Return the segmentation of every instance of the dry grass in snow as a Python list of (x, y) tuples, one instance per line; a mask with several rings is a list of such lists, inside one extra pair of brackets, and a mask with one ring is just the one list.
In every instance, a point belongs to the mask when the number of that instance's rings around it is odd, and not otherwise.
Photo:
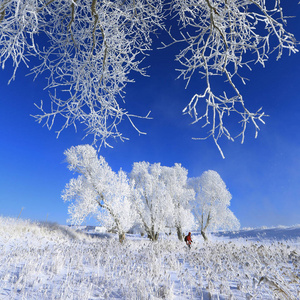
[(92, 237), (68, 228), (52, 224), (35, 223), (28, 221), (5, 218), (0, 218), (0, 299), (159, 299), (300, 299), (300, 256), (299, 246), (291, 241), (277, 242), (256, 242), (243, 239), (227, 240), (216, 238), (205, 244), (199, 235), (194, 234), (194, 243), (191, 251), (174, 237), (162, 238), (157, 242), (151, 242), (144, 238), (128, 235), (125, 244), (120, 244), (116, 236), (108, 235)]

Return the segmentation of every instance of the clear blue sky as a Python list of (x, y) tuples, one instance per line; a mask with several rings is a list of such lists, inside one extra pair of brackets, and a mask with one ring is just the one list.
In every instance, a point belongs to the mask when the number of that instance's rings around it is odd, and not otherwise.
[[(193, 94), (204, 88), (194, 82), (185, 91), (185, 82), (175, 79), (178, 74), (174, 70), (176, 65), (172, 57), (177, 52), (173, 49), (154, 51), (148, 62), (152, 65), (148, 73), (150, 78), (136, 77), (136, 84), (129, 84), (126, 90), (126, 107), (131, 113), (145, 114), (151, 109), (153, 120), (139, 120), (136, 125), (148, 135), (140, 136), (126, 123), (122, 124), (124, 133), (131, 141), (113, 143), (114, 149), (104, 148), (100, 152), (116, 172), (120, 167), (127, 172), (131, 171), (133, 163), (139, 161), (159, 162), (163, 165), (170, 166), (180, 162), (189, 172), (189, 177), (199, 176), (208, 169), (218, 171), (232, 195), (231, 209), (244, 227), (291, 225), (300, 224), (300, 53), (290, 56), (286, 54), (278, 62), (272, 54), (265, 68), (256, 65), (247, 76), (250, 80), (242, 90), (247, 106), (254, 111), (262, 106), (264, 110), (270, 117), (265, 118), (266, 125), (262, 125), (258, 138), (254, 140), (254, 129), (250, 126), (243, 146), (238, 139), (233, 143), (223, 139), (220, 143), (226, 157), (222, 159), (212, 140), (195, 141), (190, 138), (206, 135), (199, 125), (190, 125), (192, 120), (187, 116), (182, 116), (181, 112)], [(1, 134), (0, 151), (0, 215), (4, 216), (17, 217), (23, 207), (21, 218), (36, 220), (46, 220), (65, 224), (68, 217), (67, 211), (68, 205), (61, 200), (61, 193), (66, 183), (74, 176), (67, 168), (63, 152), (70, 147), (90, 142), (90, 139), (82, 140), (83, 132), (74, 133), (73, 127), (65, 130), (57, 140), (55, 130), (49, 131), (36, 122), (30, 115), (38, 112), (32, 103), (39, 103), (41, 99), (48, 101), (48, 92), (43, 90), (45, 82), (42, 77), (34, 82), (31, 76), (24, 77), (29, 72), (24, 68), (19, 70), (15, 81), (7, 85), (11, 72), (11, 68), (8, 64), (5, 69), (0, 71), (0, 130)], [(299, 16), (290, 20), (288, 28), (300, 41), (300, 6), (295, 3), (288, 8), (287, 14)]]

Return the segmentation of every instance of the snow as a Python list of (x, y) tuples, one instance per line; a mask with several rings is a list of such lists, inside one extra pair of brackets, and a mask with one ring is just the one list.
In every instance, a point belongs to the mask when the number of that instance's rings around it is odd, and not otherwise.
[(151, 242), (145, 237), (135, 234), (127, 234), (125, 244), (119, 244), (117, 235), (97, 232), (91, 228), (87, 231), (85, 227), (73, 228), (66, 226), (0, 217), (0, 299), (163, 299), (300, 299), (300, 226), (268, 228), (248, 229), (232, 232), (218, 232), (209, 234), (209, 241), (205, 244), (199, 232), (192, 232), (193, 243), (190, 251), (183, 242), (179, 242), (176, 235), (161, 235), (157, 242)]
[(280, 226), (272, 228), (265, 228), (265, 227), (253, 229), (254, 228), (245, 229), (234, 232), (222, 232), (214, 233), (214, 236), (218, 237), (222, 237), (231, 239), (235, 239), (242, 238), (247, 240), (264, 242), (265, 241), (281, 241), (294, 240), (293, 243), (297, 242), (298, 239), (298, 244), (300, 244), (300, 225), (295, 225), (288, 227), (284, 226)]

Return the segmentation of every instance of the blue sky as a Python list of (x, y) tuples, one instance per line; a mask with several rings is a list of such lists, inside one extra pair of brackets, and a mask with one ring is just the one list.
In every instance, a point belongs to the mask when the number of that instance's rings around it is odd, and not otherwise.
[[(194, 80), (186, 90), (184, 81), (175, 79), (178, 74), (175, 70), (176, 64), (172, 59), (177, 49), (154, 50), (147, 62), (152, 65), (148, 72), (151, 77), (136, 77), (136, 83), (128, 85), (126, 89), (126, 107), (131, 113), (145, 114), (151, 109), (153, 120), (136, 120), (140, 130), (146, 131), (147, 135), (140, 136), (128, 123), (124, 122), (121, 129), (130, 140), (125, 142), (113, 142), (114, 148), (102, 148), (100, 152), (115, 171), (121, 168), (127, 172), (131, 171), (133, 163), (139, 161), (159, 162), (163, 165), (170, 166), (180, 162), (189, 172), (189, 177), (199, 176), (208, 169), (218, 171), (232, 195), (231, 209), (240, 221), (243, 227), (252, 227), (300, 224), (300, 110), (300, 53), (288, 56), (286, 52), (282, 59), (277, 62), (275, 55), (271, 55), (266, 67), (254, 66), (253, 71), (246, 74), (250, 80), (242, 90), (247, 106), (254, 111), (262, 106), (269, 118), (265, 118), (266, 125), (262, 125), (257, 139), (254, 139), (254, 128), (250, 126), (244, 144), (240, 144), (240, 139), (232, 142), (223, 139), (219, 142), (226, 157), (223, 160), (212, 140), (195, 141), (190, 138), (204, 136), (206, 132), (198, 125), (189, 125), (193, 121), (187, 116), (183, 116), (181, 112), (193, 95), (203, 89), (203, 83)], [(39, 103), (41, 99), (48, 101), (48, 92), (43, 90), (45, 83), (44, 79), (40, 78), (33, 82), (32, 76), (25, 76), (29, 71), (24, 67), (18, 70), (16, 80), (9, 85), (7, 83), (12, 73), (11, 66), (7, 65), (5, 69), (0, 71), (0, 130), (1, 134), (0, 151), (0, 215), (4, 216), (17, 217), (23, 207), (21, 217), (26, 219), (66, 223), (68, 204), (62, 202), (61, 193), (66, 183), (74, 176), (67, 168), (63, 152), (70, 147), (91, 142), (89, 139), (82, 140), (83, 132), (74, 133), (73, 127), (63, 131), (59, 139), (56, 138), (55, 129), (51, 131), (37, 123), (30, 115), (37, 112), (33, 102)], [(287, 14), (298, 15), (297, 19), (290, 19), (288, 28), (300, 41), (300, 6), (295, 3), (288, 8)]]

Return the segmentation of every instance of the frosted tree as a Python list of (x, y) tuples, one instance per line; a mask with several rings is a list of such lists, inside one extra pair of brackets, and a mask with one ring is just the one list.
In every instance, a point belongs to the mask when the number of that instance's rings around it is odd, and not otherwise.
[(72, 147), (65, 151), (69, 169), (78, 173), (79, 176), (70, 180), (63, 192), (62, 197), (64, 201), (71, 201), (68, 211), (71, 217), (69, 221), (74, 224), (80, 224), (88, 217), (93, 217), (97, 219), (99, 223), (107, 228), (113, 228), (119, 235), (120, 243), (124, 240), (126, 231), (132, 226), (135, 218), (134, 213), (132, 209), (130, 200), (131, 190), (127, 176), (121, 169), (118, 173), (114, 172), (102, 156), (98, 158), (96, 149), (89, 145), (81, 145), (76, 147)]
[(170, 225), (168, 226), (175, 228), (177, 233), (178, 239), (182, 241), (183, 239), (183, 230), (187, 230), (189, 231), (193, 228), (195, 224), (193, 215), (190, 209), (190, 202), (194, 201), (195, 192), (187, 187), (188, 171), (179, 164), (176, 164), (172, 167), (162, 167), (162, 177), (161, 179), (164, 183), (167, 191), (170, 196), (173, 203), (173, 211)]
[(215, 171), (210, 170), (204, 172), (200, 177), (194, 178), (190, 178), (188, 182), (190, 187), (195, 191), (196, 195), (195, 199), (192, 204), (192, 210), (200, 225), (201, 233), (204, 239), (207, 240), (207, 236), (206, 234), (207, 230), (213, 230), (220, 229), (229, 230), (238, 229), (240, 226), (238, 219), (234, 216), (233, 212), (228, 208), (232, 197), (220, 175)]
[(167, 224), (170, 224), (173, 213), (173, 203), (170, 195), (168, 192), (162, 179), (162, 166), (158, 163), (151, 164), (147, 162), (136, 162), (133, 166), (130, 176), (134, 189), (132, 196), (132, 200), (141, 223), (150, 240), (155, 241), (158, 239), (160, 232), (167, 230)]
[[(60, 117), (58, 134), (67, 127), (82, 124), (87, 128), (87, 135), (92, 135), (94, 143), (109, 145), (107, 141), (109, 137), (126, 139), (119, 130), (119, 123), (126, 118), (141, 133), (133, 123), (135, 114), (128, 112), (124, 106), (124, 90), (128, 82), (133, 82), (133, 71), (145, 75), (145, 70), (141, 63), (152, 46), (152, 36), (160, 29), (166, 28), (166, 21), (177, 19), (178, 25), (169, 30), (171, 41), (162, 41), (164, 45), (176, 44), (180, 49), (176, 59), (180, 63), (179, 76), (186, 79), (188, 84), (194, 74), (199, 73), (204, 79), (205, 87), (194, 95), (183, 111), (194, 118), (194, 124), (204, 119), (204, 126), (208, 126), (208, 136), (212, 137), (223, 156), (218, 140), (223, 135), (232, 141), (235, 137), (230, 133), (224, 117), (236, 113), (241, 119), (242, 128), (239, 134), (243, 143), (247, 124), (252, 122), (258, 134), (259, 122), (263, 122), (264, 112), (260, 109), (252, 113), (246, 108), (244, 99), (238, 87), (239, 81), (245, 83), (244, 75), (239, 73), (241, 69), (250, 69), (253, 63), (265, 64), (271, 52), (277, 52), (278, 60), (286, 49), (289, 53), (297, 52), (295, 37), (285, 29), (286, 21), (279, 0), (175, 0), (169, 1), (155, 0), (4, 0), (0, 3), (0, 62), (3, 69), (8, 61), (12, 61), (14, 67), (13, 80), (21, 62), (30, 68), (35, 76), (45, 75), (48, 80), (45, 88), (49, 89), (50, 105), (42, 103), (37, 106), (41, 112), (35, 116), (38, 122), (43, 122), (51, 129), (56, 119)], [(216, 94), (212, 77), (220, 76), (226, 80), (222, 94)], [(149, 114), (142, 116), (147, 119)]]

